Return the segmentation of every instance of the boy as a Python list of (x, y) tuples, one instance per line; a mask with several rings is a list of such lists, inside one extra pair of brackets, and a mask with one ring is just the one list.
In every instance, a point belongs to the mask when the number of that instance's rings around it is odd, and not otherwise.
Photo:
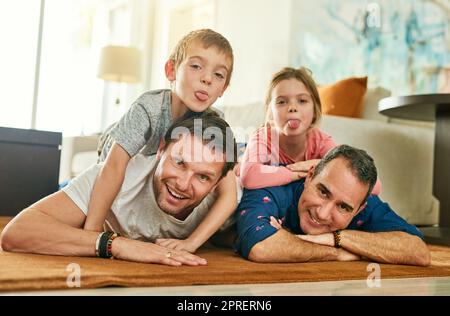
[[(172, 122), (192, 112), (202, 112), (208, 109), (218, 98), (222, 96), (229, 84), (233, 68), (233, 52), (230, 44), (222, 35), (209, 29), (202, 29), (187, 34), (176, 46), (165, 66), (165, 74), (171, 85), (171, 90), (158, 90), (146, 92), (135, 101), (128, 112), (110, 129), (106, 131), (100, 143), (99, 154), (99, 160), (105, 162), (98, 175), (92, 193), (84, 229), (98, 231), (103, 230), (103, 224), (107, 214), (122, 185), (129, 160), (139, 152), (145, 155), (151, 155), (156, 153), (162, 137), (168, 129)], [(211, 236), (225, 221), (237, 207), (235, 178), (232, 171), (222, 180), (217, 188), (218, 196), (209, 213), (205, 219), (187, 240), (161, 240), (167, 247), (178, 250), (186, 250), (192, 253)], [(181, 198), (174, 191), (174, 198)]]

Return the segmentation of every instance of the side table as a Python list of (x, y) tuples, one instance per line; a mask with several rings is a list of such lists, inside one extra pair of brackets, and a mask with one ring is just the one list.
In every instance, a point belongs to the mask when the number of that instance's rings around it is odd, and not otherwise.
[(438, 227), (432, 227), (420, 228), (425, 236), (425, 241), (429, 243), (450, 246), (450, 94), (427, 94), (425, 95), (415, 95), (390, 97), (380, 100), (379, 105), (379, 112), (384, 115), (395, 118), (436, 122), (435, 132), (433, 186), (433, 194), (440, 201), (439, 219), (439, 223)]

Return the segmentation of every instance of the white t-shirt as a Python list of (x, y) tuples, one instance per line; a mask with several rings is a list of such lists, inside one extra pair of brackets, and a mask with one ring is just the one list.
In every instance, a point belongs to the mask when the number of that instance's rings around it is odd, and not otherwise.
[[(185, 239), (194, 231), (206, 215), (216, 198), (216, 193), (209, 193), (184, 221), (177, 219), (161, 210), (156, 201), (153, 188), (153, 177), (157, 164), (156, 156), (145, 156), (139, 153), (129, 161), (126, 171), (124, 182), (107, 216), (105, 229), (113, 231), (132, 239), (152, 242), (158, 238), (168, 238)], [(94, 183), (102, 165), (98, 164), (91, 167), (70, 182), (63, 190), (85, 214), (87, 214), (89, 202)]]

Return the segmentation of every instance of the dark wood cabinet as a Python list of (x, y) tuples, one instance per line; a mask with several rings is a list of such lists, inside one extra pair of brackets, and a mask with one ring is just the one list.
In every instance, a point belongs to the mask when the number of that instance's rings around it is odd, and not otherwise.
[(23, 209), (42, 198), (58, 190), (59, 172), (61, 151), (62, 133), (22, 129), (0, 127), (0, 216), (14, 216)]

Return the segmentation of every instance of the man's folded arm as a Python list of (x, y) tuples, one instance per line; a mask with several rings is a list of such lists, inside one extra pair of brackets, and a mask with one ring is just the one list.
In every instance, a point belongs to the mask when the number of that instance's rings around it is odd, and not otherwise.
[(383, 232), (378, 232), (374, 233), (352, 230), (341, 231), (341, 244), (343, 248), (351, 252), (374, 261), (382, 263), (415, 265), (426, 266), (430, 265), (430, 254), (428, 248), (421, 238), (416, 235), (401, 231)]
[(276, 233), (265, 239), (257, 243), (252, 247), (248, 256), (248, 259), (255, 262), (297, 262), (328, 261), (337, 260), (338, 252), (336, 248), (314, 244), (300, 239), (294, 235), (283, 229), (279, 229)]
[(7, 251), (35, 253), (53, 255), (80, 256), (95, 256), (95, 243), (99, 233), (82, 230), (82, 226), (85, 220), (85, 216), (67, 196), (64, 192), (60, 191), (40, 201), (23, 211), (17, 216), (5, 227), (0, 240), (2, 248)]
[(430, 254), (428, 248), (423, 240), (423, 235), (418, 228), (412, 225), (407, 222), (392, 210), (388, 203), (383, 202), (378, 196), (372, 196), (368, 198), (366, 209), (360, 214), (365, 216), (361, 217), (363, 224), (358, 230), (354, 224), (346, 230), (341, 232), (341, 241), (342, 247), (354, 253), (380, 263), (403, 264), (425, 266), (430, 265)]

